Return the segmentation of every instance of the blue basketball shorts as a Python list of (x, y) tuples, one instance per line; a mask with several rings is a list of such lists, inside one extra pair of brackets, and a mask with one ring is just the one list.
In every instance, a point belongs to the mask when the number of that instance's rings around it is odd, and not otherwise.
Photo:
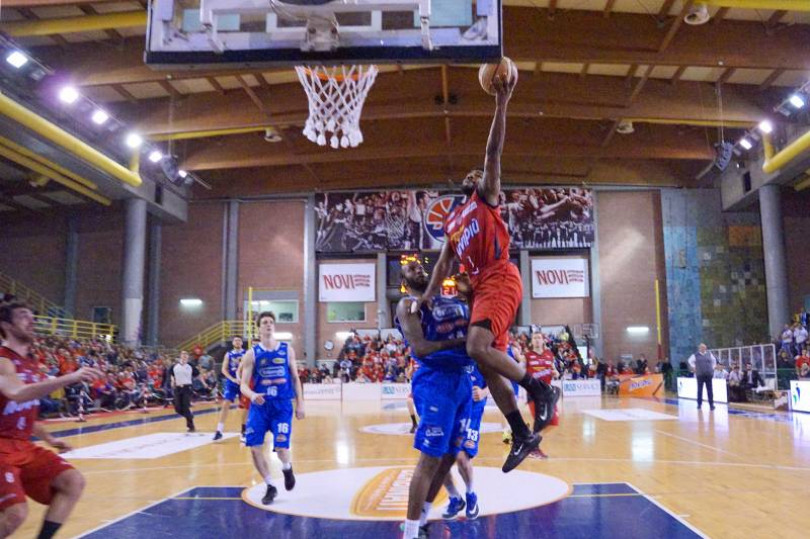
[(272, 433), (274, 444), (274, 449), (286, 449), (290, 447), (290, 440), (292, 429), (293, 406), (291, 400), (283, 399), (267, 399), (263, 405), (251, 404), (246, 424), (246, 446), (250, 447), (263, 445), (267, 431)]
[(241, 395), (240, 386), (226, 379), (224, 382), (223, 391), (223, 398), (228, 401), (232, 402), (232, 403), (237, 401)]
[(469, 424), (466, 430), (465, 438), (462, 446), (462, 450), (467, 453), (470, 458), (473, 458), (477, 455), (480, 436), (480, 428), (486, 405), (487, 399), (485, 398), (477, 402), (472, 402)]
[(414, 441), (414, 448), (432, 457), (440, 457), (446, 454), (456, 455), (461, 447), (470, 418), (472, 399), (472, 385), (468, 374), (462, 370), (458, 372), (435, 370), (422, 366), (415, 377), (412, 386), (415, 407), (420, 418)]

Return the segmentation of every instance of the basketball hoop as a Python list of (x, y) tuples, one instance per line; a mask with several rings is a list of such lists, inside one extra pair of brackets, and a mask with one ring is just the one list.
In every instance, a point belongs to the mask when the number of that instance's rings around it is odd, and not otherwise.
[(296, 66), (297, 75), (307, 94), (309, 105), (309, 116), (305, 123), (303, 134), (311, 141), (323, 146), (327, 145), (327, 135), (331, 133), (329, 143), (332, 148), (356, 147), (364, 141), (359, 125), (363, 105), (368, 93), (379, 71), (375, 65), (330, 66), (316, 66)]

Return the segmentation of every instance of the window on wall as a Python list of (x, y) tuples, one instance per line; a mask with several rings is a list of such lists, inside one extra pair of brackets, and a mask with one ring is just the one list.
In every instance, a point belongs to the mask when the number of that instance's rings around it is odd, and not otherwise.
[(252, 311), (254, 315), (266, 311), (272, 311), (276, 316), (276, 320), (278, 324), (295, 323), (299, 322), (299, 302), (296, 300), (254, 300), (252, 303)]
[(362, 322), (366, 321), (365, 310), (365, 304), (362, 302), (331, 302), (327, 304), (327, 320), (329, 323), (348, 322)]

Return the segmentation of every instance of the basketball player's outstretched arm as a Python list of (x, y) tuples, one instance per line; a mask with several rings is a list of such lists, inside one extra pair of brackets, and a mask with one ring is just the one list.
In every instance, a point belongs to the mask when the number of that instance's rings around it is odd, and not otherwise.
[(449, 241), (445, 240), (444, 246), (443, 246), (438, 259), (433, 269), (429, 283), (424, 293), (415, 301), (411, 303), (411, 313), (417, 313), (423, 303), (434, 296), (439, 292), (442, 282), (451, 275), (452, 267), (453, 253), (450, 247)]
[(413, 354), (418, 357), (423, 358), (438, 351), (462, 347), (466, 344), (464, 339), (453, 339), (442, 341), (430, 341), (425, 339), (421, 324), (421, 319), (419, 313), (412, 313), (410, 307), (411, 300), (408, 298), (402, 298), (397, 307), (397, 317), (404, 333), (405, 338), (411, 347)]
[(91, 382), (105, 376), (102, 372), (94, 368), (84, 367), (72, 373), (58, 377), (31, 384), (25, 384), (20, 381), (13, 363), (8, 359), (0, 357), (0, 393), (10, 400), (19, 402), (32, 400), (41, 398), (60, 388), (80, 382)]
[(289, 369), (293, 384), (296, 396), (295, 399), (295, 415), (298, 420), (304, 419), (305, 416), (302, 387), (298, 373), (295, 350), (292, 346), (288, 346), (288, 361)]
[(515, 85), (516, 77), (507, 78), (503, 76), (497, 76), (493, 81), (493, 87), (496, 92), (496, 108), (487, 144), (485, 159), (482, 194), (488, 204), (492, 206), (498, 205), (501, 186), (500, 178), (501, 172), (501, 158), (505, 137), (507, 105)]

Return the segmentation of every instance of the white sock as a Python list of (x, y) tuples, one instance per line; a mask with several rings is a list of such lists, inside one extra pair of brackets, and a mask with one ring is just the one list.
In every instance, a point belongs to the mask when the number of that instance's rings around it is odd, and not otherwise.
[(432, 507), (432, 502), (425, 502), (422, 511), (420, 515), (420, 526), (424, 526), (427, 522), (428, 517)]
[(218, 432), (222, 433), (224, 430), (224, 423), (218, 423), (217, 426), (217, 432)]
[(460, 498), (460, 495), (453, 482), (452, 481), (448, 484), (450, 485), (445, 485), (445, 487), (449, 494), (451, 498)]
[(267, 474), (269, 475), (265, 476), (264, 480), (266, 484), (271, 486), (275, 486), (272, 478), (270, 474)]
[(292, 468), (291, 462), (286, 462), (288, 463), (282, 463), (282, 469), (284, 470), (288, 470)]
[(420, 522), (417, 520), (406, 520), (405, 523), (403, 533), (403, 539), (418, 539)]
[(469, 494), (474, 492), (473, 484), (473, 480), (474, 479), (470, 478), (469, 484), (466, 485), (466, 493)]

